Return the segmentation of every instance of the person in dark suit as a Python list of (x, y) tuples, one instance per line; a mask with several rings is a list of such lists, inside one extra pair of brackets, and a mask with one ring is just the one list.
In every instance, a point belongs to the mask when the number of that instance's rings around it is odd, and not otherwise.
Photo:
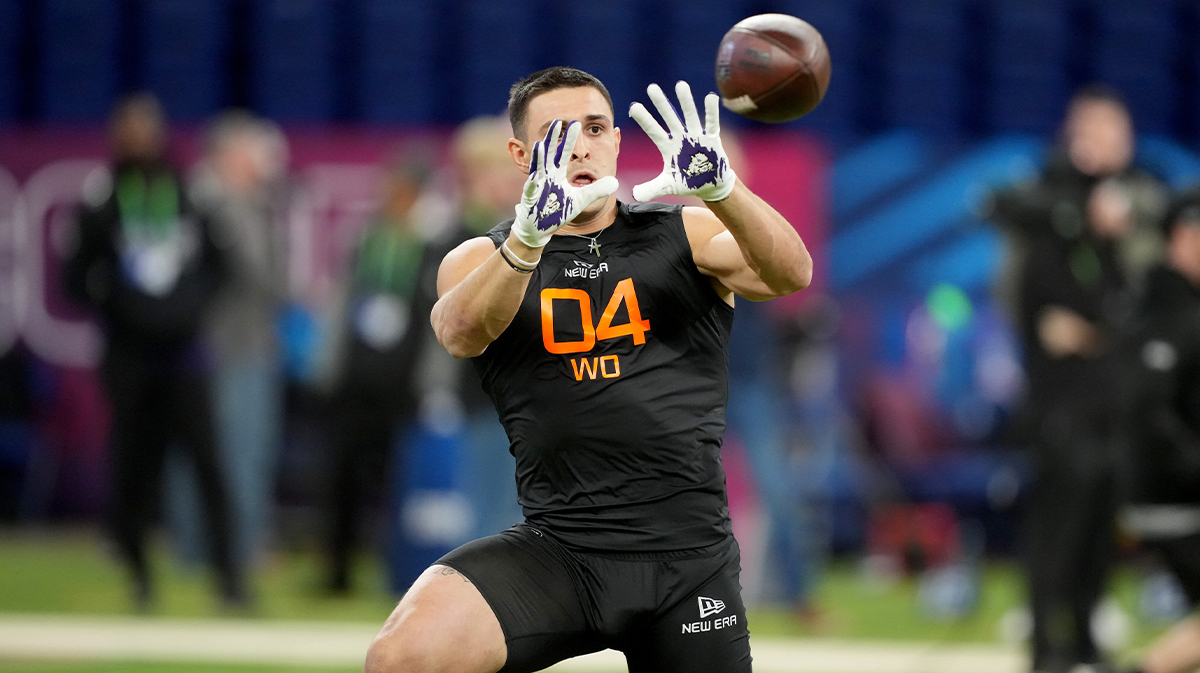
[(115, 157), (109, 169), (89, 177), (78, 215), (73, 248), (64, 267), (65, 288), (74, 299), (94, 310), (107, 341), (100, 370), (113, 410), (111, 434), (111, 532), (133, 578), (135, 604), (145, 609), (154, 597), (145, 548), (145, 535), (157, 509), (164, 457), (173, 442), (186, 451), (196, 466), (211, 537), (212, 563), (220, 582), (220, 597), (234, 607), (246, 603), (246, 588), (232, 555), (229, 505), (215, 446), (206, 360), (198, 338), (206, 311), (223, 278), (224, 255), (211, 236), (209, 226), (190, 206), (181, 177), (165, 156), (166, 126), (159, 104), (151, 95), (139, 94), (118, 103), (110, 124)]

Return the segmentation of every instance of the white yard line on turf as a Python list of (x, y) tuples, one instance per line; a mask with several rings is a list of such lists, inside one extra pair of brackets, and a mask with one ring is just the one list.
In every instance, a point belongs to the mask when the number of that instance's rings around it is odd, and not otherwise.
[[(379, 625), (362, 624), (241, 620), (202, 620), (132, 617), (92, 617), (0, 614), (0, 659), (27, 659), (242, 663), (290, 665), (361, 665), (366, 650)], [(800, 640), (753, 638), (752, 645), (756, 673), (1018, 673), (1026, 667), (1025, 656), (1016, 649), (990, 645), (952, 645), (916, 642)], [(563, 662), (550, 670), (560, 673), (624, 670), (624, 656), (617, 652), (606, 651)]]

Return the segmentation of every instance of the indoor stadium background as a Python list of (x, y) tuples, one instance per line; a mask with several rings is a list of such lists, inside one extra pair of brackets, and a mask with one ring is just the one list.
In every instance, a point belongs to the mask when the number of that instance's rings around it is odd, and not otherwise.
[[(714, 88), (713, 63), (719, 39), (739, 18), (768, 11), (798, 15), (822, 31), (831, 52), (834, 76), (818, 110), (797, 122), (767, 127), (722, 111), (745, 151), (747, 181), (798, 225), (817, 261), (815, 285), (799, 296), (745, 309), (771, 328), (780, 355), (752, 372), (785, 395), (798, 507), (808, 532), (806, 557), (819, 615), (805, 622), (770, 600), (775, 579), (760, 496), (736, 431), (725, 454), (735, 526), (744, 550), (744, 577), (761, 671), (1023, 671), (1024, 596), (1017, 566), (1019, 513), (1029, 468), (1011, 427), (1023, 391), (1019, 343), (993, 288), (1003, 255), (1001, 234), (981, 218), (991, 191), (1036, 175), (1051, 146), (1071, 92), (1087, 83), (1107, 83), (1127, 97), (1139, 135), (1137, 163), (1178, 189), (1200, 178), (1200, 4), (1183, 0), (799, 0), (795, 1), (611, 0), (593, 3), (527, 0), (0, 0), (0, 346), (0, 671), (210, 671), (351, 670), (401, 589), (429, 562), (462, 540), (464, 523), (454, 457), (460, 440), (453, 413), (432, 413), (408, 431), (408, 477), (393, 490), (366, 587), (348, 599), (322, 596), (315, 547), (322, 440), (312, 417), (320, 395), (312, 389), (332, 290), (346, 270), (348, 250), (375, 204), (375, 185), (384, 165), (404, 148), (420, 147), (445, 166), (448, 138), (467, 119), (502, 113), (512, 81), (557, 63), (583, 68), (607, 84), (626, 135), (621, 175), (624, 188), (656, 170), (657, 153), (623, 113), (651, 84), (687, 80), (697, 92)], [(85, 180), (107, 157), (105, 121), (119, 96), (142, 89), (158, 95), (172, 124), (172, 155), (186, 167), (202, 154), (204, 123), (228, 107), (246, 108), (282, 125), (290, 145), (289, 302), (280, 318), (288, 411), (273, 495), (272, 555), (257, 567), (258, 602), (252, 614), (226, 615), (212, 602), (203, 565), (164, 535), (159, 545), (163, 605), (149, 616), (132, 617), (122, 574), (103, 543), (107, 409), (94, 367), (102, 342), (85, 313), (67, 304), (57, 276), (67, 227)], [(1130, 549), (1098, 625), (1121, 658), (1128, 658), (1181, 609), (1175, 589)], [(734, 361), (757, 348), (753, 335), (735, 344)], [(610, 657), (574, 670), (616, 670)]]

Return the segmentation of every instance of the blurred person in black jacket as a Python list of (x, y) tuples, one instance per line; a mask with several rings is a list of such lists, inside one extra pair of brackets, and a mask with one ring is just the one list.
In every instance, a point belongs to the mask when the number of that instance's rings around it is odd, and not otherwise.
[(1027, 431), (1033, 450), (1034, 478), (1027, 511), (1027, 549), (1033, 623), (1032, 666), (1034, 671), (1066, 671), (1079, 664), (1104, 666), (1090, 628), (1092, 613), (1103, 593), (1115, 547), (1117, 430), (1120, 408), (1116, 392), (1120, 377), (1117, 341), (1132, 307), (1127, 275), (1149, 265), (1145, 259), (1133, 264), (1123, 260), (1123, 247), (1138, 227), (1131, 185), (1150, 190), (1155, 182), (1132, 168), (1133, 133), (1128, 110), (1118, 97), (1102, 89), (1089, 88), (1076, 95), (1069, 107), (1060, 148), (1039, 181), (993, 197), (993, 216), (1022, 242), (1010, 264), (1010, 296), (1025, 349)]
[(144, 538), (157, 508), (165, 452), (173, 441), (185, 450), (196, 466), (212, 542), (212, 563), (219, 576), (221, 598), (232, 607), (245, 602), (245, 588), (231, 552), (230, 511), (215, 447), (206, 360), (198, 338), (206, 311), (223, 277), (223, 252), (213, 243), (207, 223), (191, 209), (181, 177), (165, 157), (166, 126), (158, 101), (148, 94), (137, 94), (118, 103), (109, 126), (115, 155), (111, 167), (88, 178), (71, 250), (64, 269), (64, 284), (71, 297), (95, 310), (107, 341), (100, 371), (112, 406), (111, 451), (112, 479), (111, 528), (118, 548), (130, 567), (137, 606), (147, 607), (153, 596)]
[(331, 564), (327, 587), (336, 594), (350, 590), (352, 557), (359, 541), (364, 504), (380, 505), (385, 485), (405, 458), (392, 450), (400, 433), (413, 419), (420, 403), (417, 377), (423, 343), (433, 332), (426, 324), (436, 298), (421, 280), (435, 273), (440, 257), (431, 253), (414, 215), (414, 208), (430, 176), (430, 166), (419, 158), (400, 158), (386, 173), (382, 187), (382, 204), (358, 241), (348, 274), (343, 324), (338, 327), (341, 354), (331, 408), (334, 454), (332, 477), (331, 524), (326, 541)]
[[(1193, 612), (1200, 606), (1200, 191), (1193, 191), (1179, 197), (1163, 220), (1167, 243), (1165, 263), (1151, 271), (1138, 311), (1128, 354), (1130, 394), (1128, 409), (1128, 493), (1130, 502), (1123, 515), (1125, 526), (1155, 550), (1180, 582)], [(1200, 668), (1200, 620), (1193, 614), (1175, 625), (1146, 651), (1141, 670), (1145, 673), (1182, 673)]]
[(1002, 302), (1015, 314), (1020, 271), (1031, 246), (1050, 241), (1068, 244), (1086, 233), (1088, 219), (1124, 229), (1115, 246), (1116, 258), (1127, 280), (1139, 289), (1147, 271), (1162, 258), (1162, 238), (1159, 225), (1167, 200), (1166, 189), (1160, 180), (1133, 164), (1136, 137), (1128, 109), (1118, 93), (1102, 86), (1091, 86), (1078, 91), (1070, 103), (1059, 139), (1040, 177), (992, 194), (986, 214), (1000, 224), (1006, 236), (1007, 256), (999, 287)]
[[(525, 518), (517, 498), (515, 474), (516, 467), (507, 436), (499, 421), (495, 407), (485, 393), (475, 367), (467, 360), (453, 360), (458, 373), (458, 397), (465, 413), (466, 443), (462, 464), (465, 479), (464, 490), (471, 503), (473, 520), (470, 538), (475, 539), (498, 533)], [(468, 239), (484, 235), (495, 223), (508, 217), (519, 200), (525, 177), (521, 172), (512, 170), (512, 161), (507, 151), (507, 143), (511, 135), (511, 126), (505, 116), (483, 116), (468, 121), (457, 129), (453, 142), (453, 155), (461, 189), (459, 224), (438, 241), (440, 258)], [(440, 357), (445, 349), (434, 350), (434, 356)], [(432, 281), (436, 296), (436, 269)]]

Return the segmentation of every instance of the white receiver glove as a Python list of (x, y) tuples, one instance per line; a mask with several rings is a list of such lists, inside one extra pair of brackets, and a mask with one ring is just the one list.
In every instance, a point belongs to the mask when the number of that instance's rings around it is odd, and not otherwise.
[(544, 139), (534, 144), (530, 154), (530, 174), (524, 186), (521, 201), (516, 207), (516, 217), (511, 230), (523, 244), (536, 248), (544, 246), (560, 226), (571, 221), (593, 203), (614, 193), (619, 185), (614, 176), (607, 176), (582, 187), (575, 187), (568, 182), (568, 167), (581, 127), (579, 122), (571, 122), (563, 139), (559, 142), (563, 121), (555, 120), (551, 125)]
[(646, 91), (665, 122), (669, 133), (663, 129), (640, 102), (635, 102), (628, 113), (655, 143), (662, 154), (665, 166), (663, 172), (654, 179), (633, 187), (633, 197), (639, 201), (647, 201), (666, 195), (694, 195), (706, 201), (718, 201), (727, 197), (736, 184), (736, 177), (729, 165), (719, 137), (719, 95), (710, 92), (705, 99), (705, 124), (701, 124), (690, 87), (685, 81), (679, 81), (675, 88), (685, 118), (683, 123), (659, 86), (652, 83)]

